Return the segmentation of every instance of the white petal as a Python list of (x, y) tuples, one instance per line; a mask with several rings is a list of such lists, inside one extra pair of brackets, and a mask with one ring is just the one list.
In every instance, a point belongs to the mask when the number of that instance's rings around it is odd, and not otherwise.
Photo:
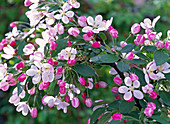
[(126, 77), (124, 80), (124, 81), (127, 86), (131, 86), (132, 85), (132, 81), (130, 77)]
[(14, 48), (9, 45), (8, 46), (3, 48), (4, 53), (9, 54), (14, 54), (15, 52)]
[(92, 30), (92, 27), (88, 26), (87, 26), (83, 28), (82, 31), (83, 32), (87, 33), (87, 32)]
[(146, 29), (146, 27), (144, 23), (142, 21), (140, 24), (143, 29)]
[(13, 55), (5, 54), (3, 54), (0, 56), (6, 59), (10, 59), (14, 56)]
[(26, 71), (26, 74), (29, 76), (34, 76), (36, 72), (36, 70), (34, 69), (30, 69)]
[(133, 83), (133, 87), (135, 88), (139, 88), (140, 84), (141, 83), (137, 80), (136, 79)]
[(38, 75), (35, 75), (32, 79), (33, 84), (35, 84), (39, 83), (41, 79), (41, 75), (40, 74), (36, 74)]
[(28, 113), (28, 107), (26, 106), (25, 105), (23, 111), (22, 109), (22, 113), (25, 117)]
[(153, 29), (155, 26), (155, 25), (160, 18), (160, 16), (158, 16), (153, 20), (152, 25)]
[(68, 17), (64, 16), (62, 18), (63, 23), (68, 24), (69, 22), (69, 21)]
[(129, 100), (132, 96), (132, 92), (130, 90), (128, 93), (127, 91), (124, 95), (124, 99), (126, 100)]
[(119, 87), (118, 91), (120, 92), (118, 93), (124, 93), (128, 92), (128, 87), (124, 86), (120, 86), (122, 87)]
[(87, 19), (88, 24), (92, 26), (94, 25), (94, 20), (90, 15)]
[(144, 96), (142, 92), (138, 90), (134, 90), (133, 92), (134, 96), (138, 99), (143, 99)]
[(101, 15), (97, 15), (95, 19), (95, 23), (98, 24), (100, 24), (102, 22), (103, 18)]
[(68, 11), (66, 14), (66, 16), (71, 17), (75, 16), (74, 15), (74, 12), (72, 11)]
[(57, 14), (53, 17), (59, 20), (63, 17), (62, 16), (61, 14)]

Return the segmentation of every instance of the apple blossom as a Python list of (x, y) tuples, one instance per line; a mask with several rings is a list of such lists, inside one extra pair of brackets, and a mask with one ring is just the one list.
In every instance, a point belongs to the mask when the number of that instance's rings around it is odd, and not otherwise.
[(18, 78), (19, 81), (22, 82), (26, 79), (26, 74), (21, 74)]
[(79, 8), (80, 7), (80, 3), (78, 2), (76, 1), (78, 0), (68, 0), (68, 3), (74, 8)]
[(21, 112), (22, 110), (22, 113), (25, 117), (27, 115), (30, 110), (30, 109), (29, 105), (25, 102), (19, 102), (17, 106), (16, 111)]
[(164, 42), (162, 41), (157, 41), (156, 45), (158, 49), (159, 48), (163, 48), (164, 46)]
[(33, 53), (35, 49), (34, 45), (30, 43), (26, 45), (25, 46), (23, 50), (23, 52), (26, 54), (24, 55), (29, 55)]
[(79, 106), (79, 99), (76, 97), (74, 97), (71, 102), (73, 107), (76, 108)]
[(135, 23), (136, 24), (133, 24), (131, 28), (131, 32), (132, 34), (136, 34), (139, 33), (141, 28), (139, 24)]
[(154, 111), (156, 108), (156, 104), (152, 102), (148, 103), (147, 106), (148, 108), (152, 108)]
[(119, 113), (115, 113), (114, 115), (113, 113), (112, 119), (115, 120), (121, 120), (122, 116), (123, 115)]
[(92, 100), (89, 98), (88, 97), (85, 101), (85, 103), (87, 107), (91, 107), (92, 105)]
[(27, 7), (31, 5), (33, 3), (29, 0), (25, 0), (24, 3), (25, 6)]
[(7, 72), (7, 64), (6, 63), (4, 64), (0, 64), (0, 80), (4, 78), (6, 76)]
[(3, 50), (5, 54), (3, 54), (0, 56), (6, 59), (10, 59), (14, 57), (15, 53), (15, 49), (9, 45), (7, 45), (7, 46), (3, 48)]
[(36, 118), (37, 116), (37, 108), (33, 107), (30, 112), (32, 118)]
[(154, 112), (155, 111), (151, 108), (145, 108), (144, 113), (147, 117), (151, 117)]
[(70, 60), (68, 59), (74, 60), (76, 56), (77, 52), (77, 50), (73, 48), (69, 47), (65, 48), (67, 49), (63, 49), (59, 54), (58, 53), (59, 59), (64, 60)]
[(145, 40), (145, 36), (140, 34), (141, 35), (137, 35), (136, 39), (134, 41), (135, 44), (138, 45), (142, 45), (143, 44)]
[(86, 80), (84, 78), (80, 77), (79, 80), (78, 80), (81, 85), (85, 85), (86, 84)]
[(145, 18), (143, 23), (142, 21), (140, 24), (143, 29), (151, 28), (149, 29), (155, 28), (155, 25), (160, 18), (160, 16), (157, 16), (153, 21), (152, 23), (151, 20), (149, 18)]
[(169, 50), (170, 50), (170, 42), (166, 42), (165, 44), (165, 48)]
[(86, 27), (87, 25), (86, 20), (87, 22), (87, 18), (84, 16), (80, 16), (78, 19), (78, 24), (82, 27)]
[(114, 77), (113, 81), (118, 85), (121, 85), (122, 83), (122, 82), (121, 78), (117, 77)]
[(109, 85), (107, 83), (103, 81), (100, 81), (98, 82), (100, 87), (103, 88), (105, 88)]
[(121, 48), (125, 47), (127, 44), (125, 41), (121, 41), (120, 44)]
[(149, 95), (152, 99), (156, 99), (157, 97), (157, 93), (154, 91), (153, 91), (149, 93)]
[(115, 38), (119, 37), (116, 35), (118, 35), (118, 31), (116, 29), (112, 29), (110, 32), (111, 36)]
[(100, 43), (98, 42), (94, 42), (92, 45), (92, 47), (97, 48), (101, 47), (100, 46)]
[(134, 58), (134, 53), (133, 52), (129, 52), (126, 56), (126, 59), (131, 60)]
[(113, 87), (112, 90), (113, 93), (118, 93), (118, 87)]
[(69, 35), (74, 35), (72, 36), (77, 37), (78, 36), (80, 32), (78, 28), (74, 27), (71, 27), (71, 29), (70, 27), (68, 31)]

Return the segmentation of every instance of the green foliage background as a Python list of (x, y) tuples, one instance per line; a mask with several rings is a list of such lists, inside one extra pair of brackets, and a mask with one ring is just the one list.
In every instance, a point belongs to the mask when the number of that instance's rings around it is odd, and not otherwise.
[[(113, 27), (119, 31), (119, 36), (118, 41), (124, 40), (128, 35), (130, 31), (130, 28), (133, 23), (137, 23), (142, 22), (144, 18), (148, 17), (152, 19), (160, 14), (161, 18), (157, 24), (156, 28), (158, 32), (161, 31), (163, 32), (163, 37), (166, 37), (166, 33), (168, 29), (170, 29), (170, 0), (145, 0), (144, 4), (140, 6), (136, 6), (132, 0), (81, 0), (81, 7), (78, 11), (77, 9), (78, 15), (82, 15), (89, 16), (89, 15), (94, 16), (97, 14), (102, 14), (106, 20), (111, 18), (109, 17), (114, 17), (113, 23)], [(12, 87), (9, 92), (4, 92), (0, 91), (0, 124), (31, 124), (35, 123), (36, 124), (40, 123), (43, 124), (62, 124), (60, 123), (69, 124), (85, 124), (88, 119), (92, 113), (92, 109), (87, 107), (82, 103), (78, 109), (74, 109), (73, 107), (69, 107), (68, 113), (66, 115), (61, 111), (57, 111), (57, 108), (50, 109), (45, 107), (45, 110), (38, 112), (38, 116), (36, 119), (32, 119), (29, 114), (27, 117), (22, 116), (21, 113), (17, 113), (14, 106), (8, 103), (9, 97), (11, 95)], [(0, 40), (5, 37), (3, 35), (11, 29), (9, 26), (10, 22), (20, 20), (24, 21), (28, 21), (24, 13), (29, 9), (23, 6), (23, 0), (0, 0)], [(101, 80), (105, 80), (110, 86), (106, 89), (101, 89), (101, 88), (90, 91), (92, 99), (95, 100), (102, 99), (107, 101), (111, 101), (116, 97), (112, 94), (111, 89), (114, 85), (113, 80), (113, 76), (108, 74), (110, 67), (103, 67), (99, 70), (97, 70), (98, 74), (101, 76)], [(134, 42), (130, 38), (129, 42)]]

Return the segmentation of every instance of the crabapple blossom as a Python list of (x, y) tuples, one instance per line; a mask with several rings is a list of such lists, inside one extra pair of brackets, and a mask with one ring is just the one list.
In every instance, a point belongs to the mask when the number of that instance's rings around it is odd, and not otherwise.
[(118, 35), (118, 31), (116, 29), (112, 29), (110, 32), (111, 36), (115, 38), (119, 37), (116, 35)]
[(88, 79), (87, 87), (85, 83), (86, 88), (91, 89), (93, 89), (93, 79), (92, 78), (88, 78)]
[(5, 54), (2, 54), (1, 57), (6, 59), (10, 59), (14, 57), (15, 53), (15, 49), (9, 45), (7, 45), (7, 46), (3, 48), (3, 50)]
[(18, 78), (19, 81), (22, 82), (26, 79), (26, 74), (21, 74)]
[(133, 52), (129, 52), (126, 56), (126, 59), (131, 60), (134, 58), (134, 53)]
[(48, 88), (49, 84), (49, 82), (41, 82), (39, 85), (39, 90), (43, 90)]
[(152, 84), (148, 84), (143, 87), (142, 88), (142, 89), (144, 93), (148, 93), (148, 94), (152, 92), (154, 87)]
[(50, 48), (51, 50), (55, 50), (57, 46), (57, 44), (56, 43), (52, 41), (51, 43), (50, 41)]
[(22, 110), (22, 113), (25, 117), (27, 115), (30, 110), (30, 108), (28, 104), (29, 103), (23, 102), (19, 102), (16, 109), (17, 112), (21, 112)]
[(74, 27), (71, 27), (68, 31), (69, 35), (74, 35), (72, 36), (77, 37), (78, 36), (80, 32), (78, 28)]
[(73, 60), (74, 60), (76, 56), (77, 52), (77, 50), (73, 48), (69, 47), (65, 48), (67, 49), (63, 49), (59, 54), (58, 53), (59, 59), (64, 60), (70, 60), (68, 59)]
[(33, 3), (29, 0), (25, 0), (24, 3), (25, 6), (27, 7), (31, 5)]
[(17, 27), (18, 23), (17, 22), (13, 22), (11, 23), (10, 24), (11, 29), (12, 28)]
[(32, 118), (36, 118), (37, 116), (37, 108), (33, 107), (30, 111), (30, 113)]
[(61, 35), (64, 33), (64, 25), (63, 27), (62, 23), (59, 23), (55, 25), (54, 28), (55, 29), (56, 29), (58, 34)]
[(67, 106), (71, 105), (69, 103), (60, 101), (60, 102), (57, 106), (57, 108), (58, 110), (63, 109), (63, 112), (66, 113), (67, 113)]
[(89, 98), (88, 97), (85, 101), (85, 103), (87, 107), (91, 107), (92, 105), (92, 100)]
[(149, 93), (149, 95), (152, 99), (156, 99), (157, 97), (157, 93), (154, 91), (153, 91)]
[(129, 100), (125, 100), (128, 102), (132, 102), (133, 101), (133, 97), (132, 96)]
[(123, 118), (122, 114), (118, 113), (116, 113), (112, 115), (112, 119), (115, 120), (121, 120), (122, 116)]
[(69, 11), (70, 7), (71, 6), (67, 3), (63, 3), (65, 4), (61, 7), (61, 11), (60, 9), (59, 12), (61, 14), (57, 14), (56, 13), (55, 18), (58, 20), (62, 19), (63, 23), (68, 24), (69, 22), (69, 17), (73, 17), (74, 16), (74, 12), (73, 11)]
[(84, 16), (80, 16), (78, 19), (78, 24), (82, 27), (86, 27), (87, 25), (86, 20), (87, 22), (87, 18)]
[(165, 44), (165, 48), (169, 50), (170, 50), (170, 42), (166, 42)]
[(139, 77), (135, 74), (131, 74), (130, 77), (132, 81), (139, 80)]
[(135, 23), (136, 24), (133, 24), (131, 28), (131, 32), (132, 34), (136, 34), (139, 33), (141, 28), (139, 24)]
[(68, 3), (74, 8), (79, 8), (80, 7), (80, 3), (78, 2), (76, 1), (78, 0), (68, 0)]
[(70, 99), (71, 98), (67, 95), (66, 94), (64, 98), (67, 103), (69, 103)]
[(53, 61), (51, 57), (50, 59), (48, 59), (47, 63), (50, 63), (48, 64), (53, 65)]
[(145, 36), (140, 34), (141, 35), (137, 35), (136, 39), (134, 41), (135, 44), (138, 45), (142, 45), (143, 44), (145, 40)]
[(92, 42), (92, 47), (97, 48), (101, 47), (100, 46), (100, 43), (98, 42), (94, 42), (93, 44)]
[(26, 45), (25, 46), (23, 50), (23, 52), (26, 54), (24, 55), (29, 55), (33, 53), (35, 49), (34, 45), (30, 43)]
[(156, 45), (158, 49), (159, 48), (163, 48), (164, 46), (164, 42), (162, 41), (157, 41)]
[(113, 87), (112, 90), (113, 93), (118, 93), (118, 87)]
[(13, 47), (14, 46), (16, 45), (16, 41), (14, 40), (13, 40), (8, 44)]
[(113, 81), (118, 85), (121, 85), (122, 83), (122, 82), (121, 78), (117, 77), (114, 77)]
[(43, 52), (37, 51), (36, 51), (32, 54), (34, 55), (30, 55), (30, 60), (36, 61), (40, 61), (43, 60), (44, 57)]
[(0, 80), (4, 78), (6, 76), (7, 72), (7, 64), (6, 63), (4, 64), (0, 64)]
[(140, 24), (143, 29), (145, 29), (149, 28), (150, 29), (155, 28), (155, 25), (160, 18), (160, 16), (157, 16), (155, 19), (154, 18), (152, 23), (151, 20), (149, 18), (145, 18), (143, 23), (142, 21)]
[(151, 108), (145, 108), (144, 113), (147, 117), (151, 117), (154, 112), (155, 111)]
[[(137, 80), (136, 79), (133, 83), (132, 81), (130, 77), (126, 77), (124, 80), (126, 86), (123, 86), (119, 87), (118, 91), (120, 92), (118, 93), (124, 93), (124, 98), (125, 100), (129, 100), (132, 96), (132, 91), (134, 96), (134, 97), (138, 99), (143, 99), (143, 97), (144, 97), (142, 92), (139, 90), (135, 90), (135, 88), (139, 88), (140, 86), (140, 82)], [(133, 84), (133, 87), (132, 85)]]
[(79, 106), (79, 99), (76, 97), (74, 97), (71, 102), (73, 107), (76, 108)]
[(117, 71), (113, 68), (111, 68), (109, 72), (109, 74), (116, 75), (117, 73)]
[(48, 63), (44, 63), (43, 65), (42, 63), (42, 80), (45, 82), (52, 82), (54, 79), (54, 70), (53, 66)]
[(45, 99), (42, 99), (42, 100), (44, 104), (48, 104), (48, 105), (51, 109), (56, 103), (56, 98), (55, 98), (52, 96), (47, 96), (43, 97)]
[(148, 108), (152, 108), (154, 111), (156, 108), (156, 104), (152, 102), (148, 103), (147, 106)]
[(86, 84), (86, 80), (84, 78), (80, 77), (79, 80), (78, 80), (81, 85), (85, 85)]
[(74, 65), (76, 61), (77, 60), (70, 60), (70, 58), (67, 62), (68, 65)]
[(72, 43), (73, 42), (69, 41), (67, 43), (67, 47), (71, 47)]
[(98, 82), (100, 87), (103, 88), (105, 88), (109, 85), (107, 83), (103, 81), (100, 81)]
[(0, 89), (4, 91), (7, 91), (8, 90), (10, 85), (9, 84), (9, 83), (5, 81), (1, 81), (0, 84)]
[(125, 47), (127, 44), (125, 41), (121, 41), (120, 44), (121, 48)]

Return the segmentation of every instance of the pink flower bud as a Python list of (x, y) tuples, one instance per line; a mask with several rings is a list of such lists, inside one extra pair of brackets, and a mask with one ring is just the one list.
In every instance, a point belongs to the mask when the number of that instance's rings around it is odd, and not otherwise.
[(66, 94), (64, 98), (67, 103), (69, 103), (70, 99), (71, 98), (67, 95)]
[(112, 29), (110, 32), (111, 36), (117, 38), (118, 32), (116, 29)]
[(157, 97), (157, 93), (155, 91), (151, 91), (153, 92), (149, 93), (149, 95), (152, 99), (156, 99)]
[(131, 74), (130, 77), (133, 82), (136, 80), (140, 79), (139, 78), (136, 74)]
[(86, 20), (87, 22), (87, 18), (84, 16), (82, 16), (78, 18), (78, 24), (82, 27), (86, 27), (87, 25)]
[(111, 26), (109, 26), (108, 30), (111, 31), (113, 29), (115, 29)]
[(86, 34), (84, 34), (83, 37), (84, 40), (87, 41), (91, 41), (91, 37), (90, 37)]
[(10, 42), (9, 45), (13, 47), (14, 46), (16, 45), (16, 41), (14, 40)]
[(43, 96), (42, 100), (42, 104), (45, 105), (48, 103), (44, 102), (44, 99), (48, 96), (46, 95), (44, 96)]
[(115, 120), (121, 120), (122, 116), (123, 115), (119, 113), (115, 113), (114, 115), (113, 113), (112, 119)]
[(19, 81), (22, 82), (26, 79), (26, 74), (21, 74), (18, 78)]
[(32, 118), (36, 118), (37, 116), (37, 109), (36, 108), (32, 108), (30, 112)]
[(70, 41), (67, 42), (67, 47), (70, 47), (72, 44), (72, 42)]
[(113, 87), (112, 90), (113, 93), (118, 93), (118, 87)]
[(103, 88), (105, 88), (109, 85), (107, 83), (103, 81), (100, 81), (98, 82), (100, 87)]
[(116, 100), (121, 100), (121, 96), (119, 94), (116, 96)]
[(148, 36), (148, 40), (154, 40), (155, 38), (155, 34), (153, 33), (147, 34)]
[(54, 65), (58, 65), (58, 61), (54, 61)]
[(134, 26), (131, 27), (131, 32), (132, 34), (136, 34), (139, 33), (141, 28), (139, 24), (136, 23), (132, 25)]
[(99, 83), (95, 83), (95, 88), (98, 89), (99, 87)]
[(170, 50), (170, 42), (166, 42), (165, 44), (165, 48), (169, 50)]
[(32, 4), (30, 0), (25, 0), (24, 3), (25, 6), (27, 7), (31, 5)]
[(154, 111), (156, 108), (156, 104), (152, 102), (148, 103), (147, 106), (148, 108), (152, 108)]
[(80, 77), (79, 80), (78, 80), (81, 85), (86, 85), (86, 80), (84, 78)]
[(60, 94), (65, 94), (67, 90), (65, 87), (60, 87), (59, 90)]
[(71, 102), (73, 107), (76, 108), (79, 106), (79, 99), (76, 97), (74, 97)]
[(151, 117), (154, 112), (155, 111), (151, 108), (145, 108), (144, 113), (147, 117)]
[(127, 44), (125, 41), (121, 41), (120, 44), (121, 48), (125, 47)]
[(94, 42), (92, 45), (92, 47), (97, 48), (101, 47), (100, 46), (100, 43), (98, 42)]
[(11, 22), (13, 23), (10, 23), (10, 27), (12, 28), (17, 27), (18, 23), (14, 22)]
[(148, 34), (152, 32), (152, 30), (148, 28), (145, 30), (146, 35), (147, 34)]
[(49, 86), (49, 82), (43, 82), (39, 84), (39, 90), (43, 90), (48, 88)]
[(144, 43), (145, 39), (144, 35), (138, 35), (134, 41), (135, 44), (138, 45), (142, 45)]
[(62, 68), (58, 68), (56, 71), (56, 75), (61, 75), (63, 73), (63, 69)]
[(23, 62), (22, 61), (16, 64), (16, 68), (17, 70), (20, 69), (24, 68), (25, 66)]
[(58, 80), (57, 85), (58, 83), (59, 87), (65, 87), (66, 85), (65, 81), (61, 80)]
[(90, 118), (89, 118), (86, 123), (86, 124), (90, 124)]
[(76, 60), (71, 60), (70, 58), (67, 62), (68, 65), (74, 65)]
[(47, 63), (50, 63), (48, 64), (53, 65), (53, 61), (51, 57), (50, 59), (48, 59)]
[(77, 37), (78, 36), (80, 32), (78, 28), (74, 27), (71, 27), (68, 31), (69, 35), (74, 35), (72, 36)]
[(134, 53), (133, 52), (129, 52), (126, 56), (126, 59), (131, 60), (133, 59)]
[(89, 98), (88, 97), (85, 101), (85, 103), (87, 107), (91, 107), (92, 105), (92, 100)]
[(82, 98), (86, 98), (87, 94), (86, 92), (85, 92), (81, 94)]
[(4, 46), (4, 47), (8, 44), (8, 40), (9, 39), (5, 38), (1, 40), (3, 41), (1, 42)]
[(56, 43), (52, 41), (51, 43), (50, 41), (50, 48), (51, 50), (55, 50), (57, 46), (57, 44)]
[(156, 45), (158, 49), (159, 48), (163, 48), (164, 46), (164, 42), (162, 41), (157, 41)]
[(64, 32), (64, 26), (60, 23), (59, 22), (56, 26), (57, 30), (59, 35), (62, 35)]
[(28, 92), (30, 95), (34, 95), (36, 90), (36, 88), (34, 87), (29, 90), (28, 91)]
[(88, 37), (91, 37), (93, 35), (93, 31), (88, 31), (87, 34)]
[(2, 50), (4, 46), (2, 45), (4, 44), (0, 43), (0, 52)]
[(129, 100), (125, 100), (128, 102), (132, 102), (133, 101), (133, 97), (132, 96)]
[(121, 78), (117, 77), (114, 77), (113, 81), (117, 84), (120, 85), (122, 84), (122, 82)]
[(8, 82), (2, 81), (0, 83), (0, 89), (4, 91), (7, 91), (8, 90), (10, 85), (9, 84)]

